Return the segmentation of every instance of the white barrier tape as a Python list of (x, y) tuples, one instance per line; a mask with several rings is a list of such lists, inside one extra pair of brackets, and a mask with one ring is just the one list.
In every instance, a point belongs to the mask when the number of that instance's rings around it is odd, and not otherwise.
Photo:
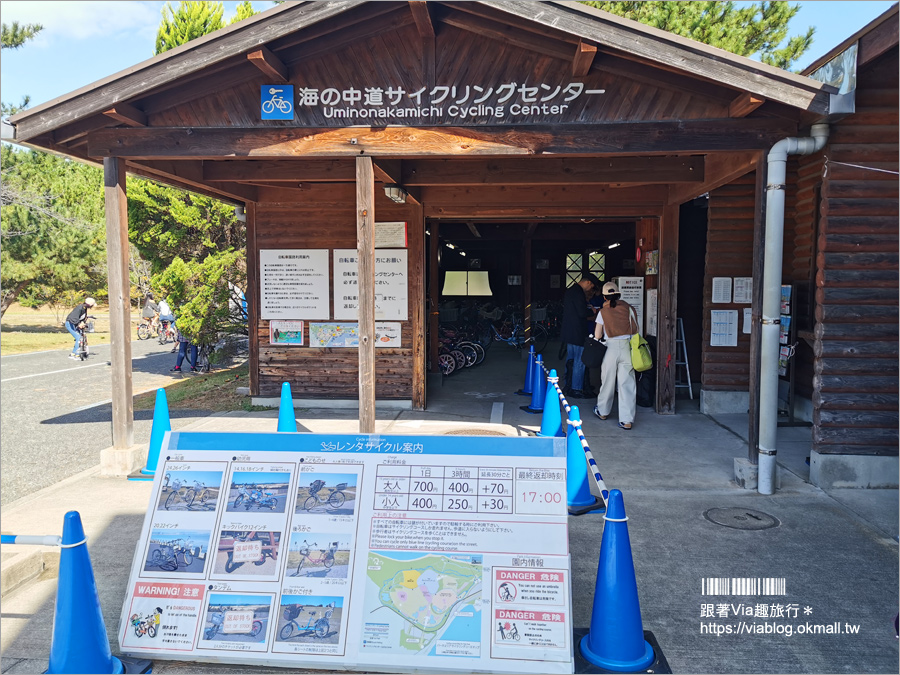
[(615, 519), (604, 516), (604, 520), (612, 522), (626, 522), (628, 519), (628, 517), (623, 518), (619, 519)]
[(28, 545), (51, 546), (59, 546), (62, 538), (58, 535), (15, 535), (12, 543), (16, 545)]
[(87, 543), (89, 537), (85, 536), (85, 538), (81, 541), (76, 543), (70, 544), (60, 544), (58, 545), (62, 548), (73, 548)]

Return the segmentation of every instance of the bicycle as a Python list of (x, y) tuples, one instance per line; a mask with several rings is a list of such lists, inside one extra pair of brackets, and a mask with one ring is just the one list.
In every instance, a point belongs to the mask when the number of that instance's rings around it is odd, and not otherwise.
[(527, 331), (521, 318), (516, 315), (501, 324), (500, 328), (493, 324), (491, 326), (494, 337), (494, 341), (503, 342), (519, 350), (533, 344), (535, 353), (541, 353), (549, 341), (549, 335), (546, 328), (538, 323), (532, 323), (531, 328), (531, 335), (526, 337)]
[(498, 624), (498, 631), (502, 640), (514, 640), (519, 641), (520, 637), (515, 623), (514, 622), (510, 628), (508, 622), (504, 628), (504, 624)]
[(314, 561), (309, 554), (310, 550), (310, 546), (317, 547), (317, 543), (309, 544), (305, 539), (302, 545), (298, 551), (300, 558), (296, 572), (290, 576), (296, 577), (299, 576), (300, 571), (303, 566), (305, 561), (316, 565), (321, 564), (327, 569), (331, 569), (335, 563), (335, 553), (338, 547), (338, 542), (330, 542), (327, 549), (319, 549), (323, 555)]
[(199, 372), (209, 373), (211, 369), (210, 356), (213, 350), (207, 345), (201, 345), (198, 349), (197, 365), (196, 367)]
[(346, 500), (346, 494), (342, 491), (348, 488), (348, 483), (339, 483), (333, 488), (329, 488), (329, 493), (326, 497), (322, 498), (319, 494), (324, 486), (324, 481), (320, 480), (316, 480), (311, 483), (308, 489), (309, 495), (305, 501), (302, 508), (309, 511), (320, 505), (325, 505), (329, 508), (334, 509), (340, 508)]
[(139, 638), (146, 634), (151, 638), (155, 637), (157, 633), (158, 618), (160, 615), (160, 611), (142, 618), (137, 614), (133, 614), (130, 619), (135, 635)]
[(158, 341), (160, 345), (165, 345), (170, 339), (177, 344), (178, 333), (177, 329), (172, 321), (165, 320), (161, 320), (161, 330), (158, 331)]
[[(205, 634), (205, 640), (211, 640), (221, 630), (225, 619), (225, 612), (214, 612), (210, 618), (212, 626), (206, 629)], [(252, 624), (250, 632), (241, 634), (257, 637), (262, 630), (262, 622), (254, 618)]]
[(296, 630), (298, 634), (308, 632), (313, 632), (316, 637), (321, 639), (327, 636), (330, 631), (330, 619), (334, 610), (334, 601), (325, 608), (324, 617), (313, 621), (318, 610), (312, 609), (308, 610), (309, 616), (305, 626), (301, 626), (296, 619), (301, 613), (304, 606), (298, 605), (290, 605), (285, 608), (283, 615), (288, 622), (280, 631), (280, 636), (281, 640), (285, 641), (291, 638)]
[(277, 507), (277, 498), (271, 493), (262, 491), (258, 488), (254, 487), (253, 492), (248, 492), (245, 486), (241, 485), (238, 489), (239, 493), (234, 502), (234, 508), (236, 509), (245, 504), (245, 510), (249, 510), (254, 504), (259, 509), (268, 508), (274, 511)]
[(191, 565), (193, 561), (193, 557), (190, 552), (189, 547), (184, 545), (184, 541), (179, 538), (167, 544), (160, 544), (154, 551), (151, 558), (151, 564), (165, 571), (175, 571), (180, 565), (177, 554), (181, 553), (183, 564), (186, 568)]
[[(199, 481), (195, 481), (194, 486), (190, 487), (183, 486), (180, 481), (176, 480), (171, 487), (172, 491), (168, 496), (165, 503), (166, 510), (169, 510), (177, 506), (179, 502), (184, 502), (187, 510), (197, 501), (201, 507), (205, 505), (211, 494), (209, 489)], [(181, 491), (183, 487), (185, 491), (182, 495)]]
[(152, 319), (142, 319), (142, 321), (137, 328), (137, 336), (139, 340), (144, 340), (148, 339), (152, 336), (159, 337), (160, 331), (160, 325), (158, 321), (158, 315)]
[[(82, 322), (76, 329), (79, 336), (77, 350), (75, 353), (78, 359), (83, 361), (87, 359), (89, 355), (89, 350), (87, 336), (89, 325), (87, 322)], [(92, 320), (97, 317), (89, 316), (85, 318)]]
[(292, 112), (293, 108), (291, 102), (278, 95), (284, 90), (282, 89), (273, 87), (269, 89), (269, 93), (272, 97), (272, 98), (262, 103), (261, 109), (264, 114), (271, 114), (277, 107), (279, 111), (284, 114), (288, 114)]
[(499, 588), (499, 595), (501, 600), (505, 602), (510, 602), (515, 598), (509, 589), (509, 584), (503, 583)]

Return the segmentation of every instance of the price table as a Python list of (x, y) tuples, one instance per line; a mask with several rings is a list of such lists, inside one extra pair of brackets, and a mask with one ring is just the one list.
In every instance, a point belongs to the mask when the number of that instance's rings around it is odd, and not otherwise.
[(391, 464), (377, 466), (374, 510), (379, 511), (417, 511), (451, 513), (458, 512), (481, 513), (513, 513), (514, 468), (482, 467), (468, 467), (421, 465), (408, 466)]

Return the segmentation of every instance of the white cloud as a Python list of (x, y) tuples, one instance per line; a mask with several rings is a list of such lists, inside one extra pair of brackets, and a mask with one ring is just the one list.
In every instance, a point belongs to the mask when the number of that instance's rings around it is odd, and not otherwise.
[(124, 33), (143, 37), (149, 32), (154, 34), (160, 21), (163, 2), (147, 1), (114, 1), (110, 2), (92, 1), (9, 1), (0, 2), (0, 12), (3, 22), (38, 23), (45, 27), (33, 42), (34, 47), (47, 47), (61, 37), (78, 39), (93, 38), (101, 39), (106, 36)]

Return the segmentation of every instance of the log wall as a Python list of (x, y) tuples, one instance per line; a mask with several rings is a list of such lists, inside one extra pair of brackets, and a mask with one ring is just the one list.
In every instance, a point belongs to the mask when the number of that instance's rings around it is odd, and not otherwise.
[(859, 72), (855, 114), (833, 125), (824, 154), (828, 159), (827, 171), (823, 179), (819, 234), (817, 238), (814, 347), (816, 357), (814, 383), (814, 447), (819, 453), (898, 455), (898, 240), (898, 175), (874, 170), (898, 171), (898, 51), (894, 48)]

